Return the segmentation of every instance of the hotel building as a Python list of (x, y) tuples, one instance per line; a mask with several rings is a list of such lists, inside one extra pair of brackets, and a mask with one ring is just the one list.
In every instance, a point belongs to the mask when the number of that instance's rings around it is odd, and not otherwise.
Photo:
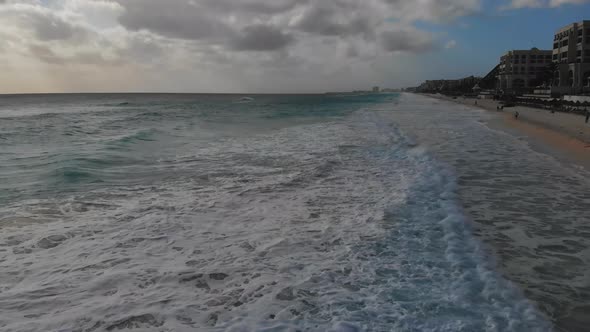
[(554, 37), (552, 57), (553, 61), (557, 64), (557, 69), (554, 75), (552, 91), (559, 93), (567, 93), (572, 94), (590, 91), (590, 21), (584, 21), (571, 24), (558, 30)]
[(540, 50), (535, 47), (530, 50), (510, 50), (501, 57), (497, 75), (497, 88), (507, 93), (514, 92), (522, 92), (534, 88), (538, 83), (538, 77), (540, 73), (547, 69), (548, 65), (552, 62), (552, 50)]

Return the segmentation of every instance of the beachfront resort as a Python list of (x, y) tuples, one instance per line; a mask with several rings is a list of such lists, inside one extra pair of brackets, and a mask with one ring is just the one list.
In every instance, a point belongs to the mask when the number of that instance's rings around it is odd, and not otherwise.
[(512, 103), (520, 103), (532, 106), (552, 107), (561, 110), (585, 111), (578, 106), (590, 106), (590, 19), (579, 22), (570, 24), (557, 30), (553, 36), (547, 38), (551, 38), (552, 49), (508, 50), (500, 58), (498, 64), (483, 77), (476, 77), (472, 76), (456, 80), (429, 80), (416, 87), (405, 90), (426, 93), (440, 93), (453, 96), (461, 95), (486, 99), (508, 100)]

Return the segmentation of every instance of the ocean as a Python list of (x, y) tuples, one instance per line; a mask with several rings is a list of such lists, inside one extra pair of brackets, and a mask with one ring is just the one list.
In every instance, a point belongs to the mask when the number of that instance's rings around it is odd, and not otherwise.
[(230, 95), (150, 94), (0, 95), (0, 331), (548, 331), (577, 324), (590, 297), (587, 274), (590, 203), (588, 172), (535, 150), (524, 138), (489, 127), (492, 115), (468, 107), (408, 94), (322, 95)]

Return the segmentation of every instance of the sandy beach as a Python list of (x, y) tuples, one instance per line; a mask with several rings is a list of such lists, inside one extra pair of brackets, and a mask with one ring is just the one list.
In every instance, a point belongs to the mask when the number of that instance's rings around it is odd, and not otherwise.
[[(439, 94), (425, 94), (430, 97), (475, 107), (499, 114), (489, 122), (489, 126), (495, 129), (506, 131), (516, 135), (523, 135), (527, 136), (532, 147), (541, 152), (548, 153), (562, 161), (575, 163), (590, 170), (590, 123), (586, 124), (583, 115), (559, 112), (552, 113), (548, 110), (520, 106), (510, 107), (498, 112), (499, 102), (494, 100), (485, 100), (459, 97), (455, 99)], [(517, 120), (514, 116), (515, 112), (520, 113)]]
[[(492, 100), (477, 100), (460, 98), (454, 99), (439, 95), (428, 95), (438, 99), (487, 110), (491, 116), (486, 124), (490, 128), (513, 135), (527, 144), (534, 150), (547, 157), (534, 166), (524, 168), (504, 167), (504, 163), (512, 165), (519, 155), (508, 152), (499, 159), (482, 157), (482, 162), (465, 181), (460, 181), (460, 196), (473, 222), (474, 232), (488, 247), (506, 277), (520, 286), (524, 292), (554, 322), (556, 331), (590, 331), (589, 305), (590, 291), (587, 281), (590, 234), (586, 216), (590, 198), (584, 188), (584, 179), (570, 178), (570, 169), (585, 175), (590, 169), (590, 125), (585, 124), (583, 116), (549, 111), (519, 106), (497, 111), (497, 102)], [(507, 183), (507, 179), (513, 182), (509, 190), (495, 190), (497, 183)], [(537, 180), (528, 183), (518, 180), (533, 174)], [(474, 180), (489, 182), (489, 190), (481, 190), (481, 185)], [(481, 210), (480, 202), (489, 202), (492, 208)], [(557, 175), (554, 170), (558, 163), (565, 168)], [(567, 187), (556, 185), (566, 178), (569, 183)], [(519, 111), (519, 119), (514, 118), (515, 111)], [(572, 194), (564, 193), (573, 188)]]

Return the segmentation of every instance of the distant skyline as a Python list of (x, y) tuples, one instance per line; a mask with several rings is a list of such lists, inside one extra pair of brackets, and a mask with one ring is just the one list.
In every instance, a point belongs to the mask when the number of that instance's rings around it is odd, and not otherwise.
[(498, 61), (501, 54), (510, 49), (551, 48), (554, 31), (570, 23), (590, 19), (590, 0), (241, 0), (0, 0), (0, 93), (103, 92), (287, 93), (366, 89), (376, 85), (385, 88), (397, 88), (414, 85), (426, 79), (457, 78), (472, 75), (485, 75)]

